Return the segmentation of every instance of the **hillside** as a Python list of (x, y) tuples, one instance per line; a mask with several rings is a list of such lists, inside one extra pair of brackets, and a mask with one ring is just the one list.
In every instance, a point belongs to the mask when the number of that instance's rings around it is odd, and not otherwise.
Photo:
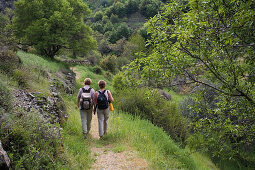
[[(253, 0), (241, 1), (236, 0), (226, 1), (221, 0), (217, 1), (209, 0), (202, 1), (184, 0), (167, 1), (163, 0), (68, 0), (17, 0), (14, 8), (13, 1), (0, 1), (0, 150), (0, 169), (152, 169), (254, 169), (255, 165), (255, 111), (255, 72), (254, 67), (255, 35), (254, 8), (255, 4)], [(114, 111), (110, 113), (108, 129), (103, 119), (107, 119), (107, 110), (99, 110), (98, 115), (93, 115), (92, 128), (89, 134), (87, 132), (85, 119), (90, 119), (90, 113), (80, 113), (77, 98), (78, 91), (84, 84), (84, 78), (92, 78), (91, 88), (98, 90), (99, 80), (105, 80), (107, 88), (114, 97), (114, 102), (109, 92), (108, 100), (113, 101)], [(109, 101), (104, 100), (107, 107)], [(101, 81), (102, 88), (105, 83)], [(87, 79), (86, 84), (91, 82)]]
[[(117, 110), (110, 116), (110, 128), (109, 133), (103, 141), (98, 141), (96, 126), (96, 122), (92, 125), (95, 130), (90, 138), (84, 140), (82, 137), (80, 118), (75, 101), (77, 90), (75, 87), (80, 87), (84, 77), (90, 77), (96, 82), (98, 79), (106, 79), (111, 90), (111, 81), (107, 79), (103, 76), (90, 71), (90, 67), (84, 66), (75, 66), (73, 68), (79, 77), (77, 77), (77, 85), (74, 84), (72, 75), (74, 75), (67, 65), (63, 63), (55, 61), (48, 61), (38, 56), (19, 51), (18, 54), (21, 60), (22, 64), (19, 69), (19, 76), (23, 75), (22, 79), (15, 79), (15, 75), (7, 78), (5, 73), (1, 73), (1, 82), (3, 86), (8, 85), (8, 89), (11, 89), (12, 93), (7, 94), (2, 87), (0, 92), (16, 97), (7, 105), (5, 105), (7, 109), (1, 113), (1, 121), (6, 122), (3, 131), (1, 131), (1, 141), (9, 156), (14, 155), (10, 158), (13, 169), (25, 167), (29, 168), (41, 167), (59, 169), (66, 167), (78, 169), (88, 166), (94, 167), (98, 163), (103, 168), (108, 166), (99, 162), (92, 166), (94, 160), (99, 158), (101, 154), (106, 154), (111, 152), (107, 159), (114, 157), (118, 158), (121, 152), (128, 161), (130, 155), (134, 159), (140, 160), (145, 159), (145, 167), (150, 169), (154, 167), (168, 168), (173, 169), (178, 168), (193, 169), (198, 166), (210, 169), (215, 166), (209, 162), (205, 164), (199, 159), (196, 154), (185, 157), (190, 151), (181, 149), (159, 128), (155, 127), (149, 122), (139, 120)], [(162, 152), (165, 147), (172, 148), (169, 152)], [(20, 145), (19, 150), (13, 150), (10, 145), (15, 148), (17, 144)], [(41, 143), (49, 140), (55, 144)], [(33, 160), (33, 164), (27, 162), (29, 158)], [(23, 127), (21, 131), (16, 131), (19, 126)], [(123, 167), (126, 166), (124, 162), (118, 166)], [(12, 119), (7, 119), (6, 114), (10, 115)], [(30, 140), (25, 142), (26, 137), (31, 138)], [(135, 134), (129, 134), (129, 129)], [(34, 150), (30, 150), (34, 147), (39, 149)], [(93, 152), (93, 147), (98, 150)], [(5, 135), (11, 131), (11, 135)], [(49, 132), (52, 136), (46, 136)], [(34, 144), (35, 139), (39, 142)], [(97, 89), (95, 83), (93, 88)], [(64, 80), (62, 76), (67, 76)], [(96, 120), (96, 116), (92, 119)], [(136, 166), (144, 166), (140, 164)], [(17, 136), (20, 136), (18, 141)], [(33, 135), (37, 138), (32, 138)], [(37, 156), (32, 155), (37, 154)]]

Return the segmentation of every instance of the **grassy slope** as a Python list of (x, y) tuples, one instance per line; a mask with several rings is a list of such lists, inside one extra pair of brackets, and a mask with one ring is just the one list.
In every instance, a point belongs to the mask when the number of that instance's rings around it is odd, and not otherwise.
[[(146, 159), (149, 163), (151, 168), (156, 169), (217, 169), (213, 163), (206, 157), (198, 153), (191, 154), (188, 149), (183, 149), (179, 148), (161, 128), (156, 127), (149, 122), (144, 120), (140, 120), (139, 118), (135, 118), (125, 113), (115, 111), (110, 117), (109, 133), (106, 137), (106, 142), (110, 142), (116, 146), (114, 151), (124, 150), (123, 149), (131, 147), (138, 151), (141, 156)], [(94, 82), (92, 85), (93, 88), (98, 89), (96, 83), (94, 83), (101, 79), (106, 80), (108, 84), (107, 88), (111, 90), (112, 88), (110, 80), (105, 79), (104, 76), (93, 73), (90, 68), (81, 66), (79, 66), (75, 69), (80, 72), (81, 77), (77, 83), (82, 84), (84, 77), (90, 77)], [(174, 98), (178, 98), (180, 100), (181, 97), (176, 95), (175, 93)], [(79, 127), (81, 122), (76, 122), (79, 123)], [(81, 128), (80, 133), (81, 135)]]
[(192, 153), (187, 149), (182, 149), (175, 144), (166, 133), (165, 134), (161, 128), (156, 127), (149, 122), (144, 120), (140, 120), (139, 118), (135, 118), (125, 113), (120, 112), (111, 115), (110, 124), (110, 132), (108, 136), (112, 141), (118, 141), (118, 142), (135, 148), (139, 153), (143, 157), (148, 160), (151, 168), (156, 169), (217, 169), (211, 161), (207, 158), (197, 153)]
[[(118, 114), (116, 112), (110, 116), (110, 131), (106, 138), (106, 142), (111, 142), (117, 147), (113, 150), (117, 152), (131, 147), (138, 151), (141, 156), (147, 160), (151, 168), (156, 169), (216, 169), (209, 159), (197, 153), (192, 154), (186, 149), (181, 149), (171, 140), (169, 136), (164, 133), (162, 129), (154, 126), (150, 123), (148, 121), (140, 120), (124, 113), (119, 112)], [(64, 147), (61, 155), (66, 162), (65, 165), (57, 162), (56, 161), (58, 169), (82, 169), (85, 167), (90, 167), (93, 162), (90, 156), (90, 148), (89, 150), (91, 140), (84, 140), (82, 136), (80, 118), (78, 110), (76, 106), (76, 94), (72, 96), (63, 95), (69, 116), (68, 120), (63, 128), (63, 141)], [(54, 61), (46, 60), (35, 55), (22, 52), (18, 52), (18, 54), (21, 58), (24, 64), (31, 68), (38, 68), (50, 72), (52, 74), (60, 69), (66, 68), (66, 65)], [(107, 81), (107, 88), (112, 90), (111, 81), (105, 78), (103, 72), (101, 76), (93, 73), (91, 67), (77, 66), (76, 68), (80, 73), (81, 78), (77, 82), (77, 87), (81, 87), (84, 77), (90, 77), (93, 81), (93, 88), (98, 89), (96, 84), (98, 80), (103, 79)], [(47, 84), (32, 82), (39, 88), (46, 88)]]

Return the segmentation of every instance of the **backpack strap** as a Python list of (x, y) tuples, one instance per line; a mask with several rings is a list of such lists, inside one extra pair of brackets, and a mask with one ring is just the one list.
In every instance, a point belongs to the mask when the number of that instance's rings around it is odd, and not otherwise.
[(105, 89), (102, 93), (100, 90), (98, 90), (99, 94), (104, 94), (106, 90)]
[(83, 93), (90, 93), (91, 89), (90, 87), (87, 91), (85, 88), (82, 88)]

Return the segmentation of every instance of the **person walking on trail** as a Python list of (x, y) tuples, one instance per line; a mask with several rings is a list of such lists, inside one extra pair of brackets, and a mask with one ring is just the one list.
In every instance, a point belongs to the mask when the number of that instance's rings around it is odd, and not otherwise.
[(79, 109), (81, 118), (82, 130), (83, 133), (85, 138), (86, 138), (91, 128), (92, 113), (93, 107), (93, 103), (95, 94), (95, 90), (92, 88), (90, 86), (92, 82), (90, 78), (86, 78), (84, 81), (84, 87), (79, 89), (78, 95), (77, 97), (78, 101), (77, 105)]
[(106, 83), (104, 80), (100, 80), (98, 83), (100, 90), (95, 93), (94, 102), (95, 105), (97, 105), (98, 127), (99, 125), (99, 136), (101, 140), (104, 134), (105, 136), (107, 132), (107, 131), (109, 115), (109, 102), (113, 102), (114, 100), (110, 91), (109, 90), (105, 90)]

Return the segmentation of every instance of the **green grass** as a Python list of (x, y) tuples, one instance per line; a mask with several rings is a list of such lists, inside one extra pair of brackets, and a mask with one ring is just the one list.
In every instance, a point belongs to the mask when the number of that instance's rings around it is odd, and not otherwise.
[(180, 94), (172, 90), (168, 89), (164, 89), (164, 91), (165, 91), (171, 95), (172, 99), (173, 100), (177, 102), (178, 103), (182, 102), (185, 98), (189, 96), (190, 95), (184, 94)]
[(64, 63), (59, 62), (55, 60), (51, 60), (34, 54), (27, 53), (22, 51), (18, 51), (17, 54), (21, 59), (24, 65), (29, 67), (36, 68), (44, 70), (48, 72), (52, 72), (53, 73), (59, 71), (61, 69), (65, 69), (69, 67)]
[[(109, 134), (104, 139), (115, 143), (119, 143), (120, 149), (126, 147), (122, 145), (127, 145), (137, 150), (141, 156), (147, 160), (149, 164), (150, 168), (155, 169), (211, 169), (217, 169), (215, 166), (208, 158), (197, 153), (192, 153), (187, 149), (182, 149), (174, 143), (168, 135), (160, 128), (156, 127), (149, 122), (144, 120), (140, 120), (139, 118), (135, 118), (130, 115), (123, 113), (118, 114), (114, 113), (110, 115)], [(118, 146), (116, 147), (118, 151)]]
[(86, 167), (87, 170), (92, 164), (93, 160), (90, 156), (90, 140), (85, 140), (82, 133), (81, 129), (81, 125), (80, 114), (77, 107), (76, 108), (76, 104), (74, 101), (74, 96), (65, 96), (64, 99), (69, 116), (68, 120), (64, 126), (63, 130), (63, 134), (64, 154), (65, 159), (67, 159), (68, 163), (68, 167), (64, 167), (67, 169), (83, 169)]
[(92, 67), (86, 67), (78, 65), (74, 68), (79, 72), (81, 77), (79, 78), (77, 83), (81, 86), (78, 87), (82, 87), (84, 79), (87, 78), (91, 78), (92, 82), (91, 87), (95, 89), (95, 90), (99, 90), (99, 88), (97, 84), (99, 80), (105, 80), (107, 84), (106, 85), (106, 89), (110, 89), (108, 90), (113, 91), (112, 83), (110, 78), (106, 78), (105, 76), (105, 72), (104, 70), (102, 74), (97, 74), (92, 72)]

